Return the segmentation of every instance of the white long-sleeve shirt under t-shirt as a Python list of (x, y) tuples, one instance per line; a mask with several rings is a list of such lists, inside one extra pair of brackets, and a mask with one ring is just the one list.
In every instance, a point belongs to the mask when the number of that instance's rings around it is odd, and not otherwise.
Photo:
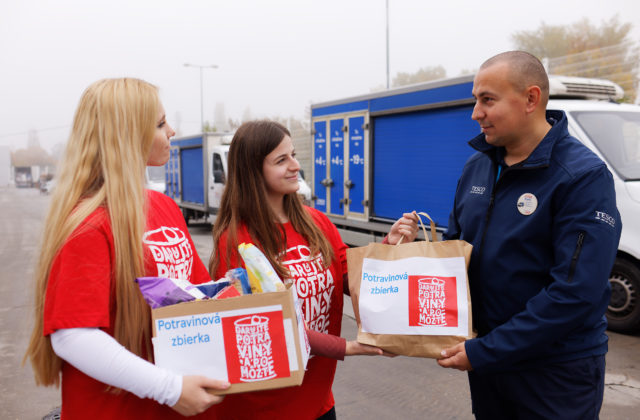
[(54, 352), (62, 359), (87, 375), (105, 384), (126, 390), (141, 398), (151, 398), (160, 403), (172, 406), (176, 404), (180, 397), (182, 390), (182, 376), (159, 367), (143, 359), (132, 353), (119, 343), (112, 336), (97, 328), (70, 328), (57, 330), (50, 335)]

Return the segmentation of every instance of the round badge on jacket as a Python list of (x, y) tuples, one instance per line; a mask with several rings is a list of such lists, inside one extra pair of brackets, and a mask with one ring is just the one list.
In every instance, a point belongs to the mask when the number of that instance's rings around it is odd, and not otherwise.
[(537, 199), (535, 195), (531, 193), (523, 193), (519, 198), (517, 202), (517, 208), (520, 213), (526, 216), (530, 215), (535, 212), (537, 207), (538, 203)]

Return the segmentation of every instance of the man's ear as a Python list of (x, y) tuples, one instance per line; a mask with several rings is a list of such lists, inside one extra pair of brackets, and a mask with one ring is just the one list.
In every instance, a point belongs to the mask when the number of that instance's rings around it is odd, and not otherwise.
[(526, 91), (527, 100), (526, 105), (526, 112), (531, 113), (535, 111), (538, 107), (541, 101), (541, 94), (542, 96), (541, 89), (536, 85), (532, 85), (527, 88)]

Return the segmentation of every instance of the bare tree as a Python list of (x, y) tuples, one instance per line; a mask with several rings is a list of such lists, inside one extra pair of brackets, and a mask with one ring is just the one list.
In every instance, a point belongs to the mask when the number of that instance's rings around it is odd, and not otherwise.
[(240, 121), (244, 122), (251, 121), (253, 118), (252, 112), (251, 111), (250, 106), (247, 106), (244, 111), (242, 116), (242, 120)]
[(412, 84), (434, 80), (441, 79), (446, 77), (446, 71), (442, 65), (430, 66), (420, 68), (416, 73), (409, 73), (401, 72), (397, 73), (392, 82), (392, 87), (397, 87)]
[(226, 117), (225, 106), (223, 102), (217, 102), (215, 106), (214, 115), (214, 131), (229, 131), (230, 127), (228, 126), (228, 122)]
[(568, 26), (542, 24), (534, 31), (518, 31), (512, 35), (512, 40), (516, 48), (532, 53), (541, 59), (547, 59), (549, 73), (566, 75), (609, 79), (619, 84), (625, 91), (624, 101), (633, 102), (636, 97), (639, 79), (638, 74), (640, 63), (640, 46), (637, 41), (631, 40), (629, 34), (633, 27), (631, 23), (621, 23), (617, 15), (597, 26), (585, 18)]

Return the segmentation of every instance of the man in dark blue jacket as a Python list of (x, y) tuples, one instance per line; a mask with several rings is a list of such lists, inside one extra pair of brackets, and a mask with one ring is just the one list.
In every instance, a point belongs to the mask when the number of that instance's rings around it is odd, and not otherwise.
[(474, 246), (469, 269), (474, 324), (479, 337), (443, 351), (441, 366), (468, 370), (473, 410), (478, 419), (511, 419), (530, 418), (577, 419), (598, 418), (603, 396), (605, 355), (607, 351), (606, 320), (604, 316), (610, 296), (608, 277), (614, 261), (621, 231), (621, 221), (616, 206), (613, 179), (605, 164), (593, 153), (568, 133), (566, 117), (563, 112), (546, 112), (549, 90), (548, 76), (539, 60), (525, 52), (513, 51), (497, 55), (484, 63), (474, 79), (473, 94), (477, 101), (472, 116), (481, 126), (482, 134), (469, 142), (478, 152), (467, 161), (457, 187), (454, 206), (445, 238), (466, 240)]

